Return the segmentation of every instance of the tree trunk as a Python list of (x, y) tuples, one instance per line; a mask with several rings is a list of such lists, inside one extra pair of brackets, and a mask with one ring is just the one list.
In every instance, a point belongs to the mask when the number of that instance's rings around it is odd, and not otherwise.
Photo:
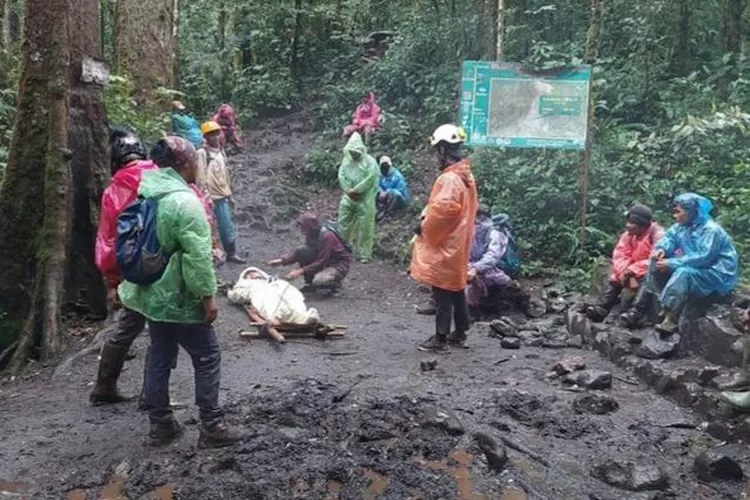
[(105, 292), (102, 280), (94, 266), (93, 249), (99, 198), (107, 178), (106, 120), (99, 87), (81, 82), (81, 62), (84, 57), (100, 58), (99, 0), (28, 0), (24, 50), (18, 101), (18, 111), (6, 174), (0, 193), (0, 269), (0, 308), (8, 314), (0, 328), (10, 328), (20, 333), (19, 343), (11, 363), (13, 370), (19, 370), (31, 356), (37, 355), (45, 359), (57, 355), (65, 345), (61, 317), (65, 302), (85, 300), (90, 311), (100, 316), (106, 314)]
[(7, 53), (10, 43), (10, 14), (11, 0), (0, 0), (0, 52)]
[(250, 9), (249, 2), (244, 2), (240, 8), (239, 14), (235, 20), (235, 33), (240, 39), (240, 65), (242, 69), (245, 69), (251, 67), (253, 63), (251, 26), (249, 25), (250, 21)]
[(692, 13), (692, 0), (681, 0), (679, 7), (679, 16), (678, 25), (677, 44), (675, 50), (675, 70), (677, 74), (684, 75), (690, 73), (690, 58), (691, 54), (690, 39), (690, 33)]
[(227, 15), (226, 1), (222, 0), (220, 5), (218, 25), (219, 35), (219, 45), (221, 66), (220, 97), (223, 103), (228, 100), (228, 72), (231, 61), (226, 51), (226, 30), (228, 13)]
[(135, 98), (142, 104), (154, 107), (156, 90), (160, 87), (172, 88), (173, 82), (173, 63), (174, 46), (173, 35), (174, 13), (174, 0), (118, 0), (116, 12), (117, 17), (116, 62), (116, 72), (121, 75), (126, 75), (132, 78), (136, 92)]
[(505, 21), (505, 4), (504, 0), (497, 0), (497, 8), (495, 20), (496, 20), (495, 39), (495, 54), (494, 60), (498, 61), (502, 59), (504, 54)]
[(726, 53), (738, 54), (742, 52), (743, 34), (743, 16), (747, 4), (747, 0), (726, 0), (724, 26), (724, 38), (723, 48)]
[[(581, 223), (579, 241), (581, 249), (585, 247), (587, 240), (587, 216), (588, 208), (589, 176), (595, 127), (593, 85), (591, 85), (589, 95), (588, 129), (586, 145), (582, 157), (581, 167), (579, 171), (579, 180), (581, 195)], [(604, 0), (590, 0), (590, 13), (589, 24), (583, 61), (593, 67), (597, 62), (599, 49), (599, 45), (603, 28), (603, 20)], [(593, 68), (591, 77), (593, 82)]]
[(295, 16), (294, 31), (291, 52), (291, 74), (294, 81), (299, 86), (300, 69), (299, 66), (299, 41), (301, 34), (302, 0), (295, 0)]

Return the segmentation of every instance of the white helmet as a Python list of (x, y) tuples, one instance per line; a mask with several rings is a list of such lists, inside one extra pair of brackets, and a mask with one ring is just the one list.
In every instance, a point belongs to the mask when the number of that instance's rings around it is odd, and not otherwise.
[(379, 165), (388, 164), (386, 165), (392, 166), (392, 161), (390, 157), (386, 156), (382, 156), (379, 160)]
[(450, 144), (462, 144), (466, 139), (466, 133), (462, 128), (452, 124), (444, 124), (437, 128), (431, 137), (430, 142), (433, 147), (442, 141), (444, 141)]

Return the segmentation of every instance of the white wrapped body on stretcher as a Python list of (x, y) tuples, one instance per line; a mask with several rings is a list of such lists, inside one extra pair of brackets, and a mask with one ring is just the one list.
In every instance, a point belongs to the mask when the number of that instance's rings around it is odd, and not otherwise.
[(228, 297), (231, 302), (245, 306), (250, 306), (266, 321), (273, 325), (284, 324), (313, 325), (320, 321), (319, 312), (313, 308), (307, 308), (303, 294), (293, 285), (288, 282), (269, 275), (257, 267), (249, 267), (240, 274), (238, 281), (228, 293)]

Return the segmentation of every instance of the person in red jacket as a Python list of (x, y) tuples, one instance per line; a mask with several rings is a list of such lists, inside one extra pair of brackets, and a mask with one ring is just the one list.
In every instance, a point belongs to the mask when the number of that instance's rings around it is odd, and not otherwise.
[[(143, 172), (158, 169), (156, 164), (148, 160), (145, 148), (140, 140), (135, 134), (122, 130), (115, 130), (110, 134), (109, 141), (112, 179), (102, 195), (100, 220), (95, 244), (95, 263), (106, 281), (110, 306), (115, 309), (120, 309), (117, 288), (122, 279), (118, 268), (116, 255), (117, 219), (120, 213), (138, 197), (138, 190)], [(90, 402), (95, 405), (120, 403), (132, 399), (122, 396), (117, 389), (117, 382), (130, 347), (134, 340), (145, 328), (146, 319), (141, 314), (125, 308), (102, 349), (96, 384), (90, 395)]]
[(651, 209), (645, 205), (635, 204), (627, 211), (626, 216), (625, 232), (621, 237), (613, 252), (610, 279), (606, 290), (599, 300), (598, 304), (587, 308), (586, 315), (593, 321), (603, 321), (621, 297), (629, 301), (634, 300), (648, 271), (649, 259), (652, 251), (657, 242), (664, 236), (664, 228), (654, 221)]

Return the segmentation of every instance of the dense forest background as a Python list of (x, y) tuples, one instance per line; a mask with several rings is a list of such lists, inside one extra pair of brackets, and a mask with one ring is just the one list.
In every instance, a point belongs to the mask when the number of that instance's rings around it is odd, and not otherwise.
[[(734, 237), (744, 259), (750, 251), (750, 165), (747, 160), (750, 99), (749, 61), (745, 56), (748, 0), (464, 0), (281, 0), (274, 2), (250, 0), (53, 0), (0, 0), (0, 170), (7, 170), (0, 196), (0, 256), (0, 323), (25, 332), (36, 343), (57, 320), (53, 311), (42, 307), (49, 294), (64, 293), (70, 303), (80, 299), (80, 292), (58, 283), (38, 245), (45, 237), (73, 239), (65, 256), (86, 245), (99, 189), (106, 180), (106, 169), (79, 166), (101, 156), (102, 133), (91, 111), (101, 99), (110, 123), (133, 126), (151, 141), (168, 129), (168, 102), (177, 96), (201, 119), (224, 101), (233, 103), (246, 126), (265, 114), (306, 110), (320, 135), (320, 148), (310, 152), (306, 173), (312, 181), (330, 185), (339, 164), (339, 134), (363, 92), (375, 91), (386, 114), (384, 129), (373, 139), (378, 151), (388, 151), (407, 172), (435, 125), (456, 120), (460, 61), (495, 58), (499, 36), (505, 60), (545, 67), (594, 62), (595, 137), (586, 181), (581, 179), (582, 154), (556, 151), (478, 150), (470, 152), (483, 200), (513, 217), (529, 273), (555, 267), (568, 282), (583, 283), (590, 275), (593, 259), (608, 254), (623, 222), (623, 212), (634, 200), (653, 205), (663, 223), (668, 223), (670, 195), (690, 188), (714, 199), (717, 216)], [(66, 64), (74, 66), (82, 50), (95, 59), (104, 59), (114, 74), (108, 87), (90, 92), (83, 110), (94, 130), (84, 142), (71, 135), (66, 145), (72, 150), (74, 211), (68, 228), (43, 226), (55, 213), (40, 194), (55, 162), (41, 153), (22, 163), (23, 153), (34, 146), (27, 140), (33, 108), (47, 114), (55, 102), (33, 102), (25, 88), (53, 84), (46, 71), (31, 76), (35, 52), (43, 45), (68, 48)], [(388, 32), (392, 39), (386, 51), (372, 50), (372, 32)], [(21, 218), (18, 197), (38, 202), (39, 213)], [(587, 190), (586, 233), (581, 232), (581, 186)], [(21, 178), (40, 169), (41, 186), (20, 185)], [(65, 17), (68, 31), (38, 29)], [(83, 33), (97, 45), (74, 46)], [(26, 298), (17, 299), (18, 282), (25, 282)], [(0, 337), (0, 350), (16, 337)], [(77, 100), (67, 102), (73, 118)], [(25, 262), (23, 268), (13, 268), (13, 259)], [(31, 228), (16, 235), (18, 225)], [(87, 147), (83, 160), (75, 156)]]

